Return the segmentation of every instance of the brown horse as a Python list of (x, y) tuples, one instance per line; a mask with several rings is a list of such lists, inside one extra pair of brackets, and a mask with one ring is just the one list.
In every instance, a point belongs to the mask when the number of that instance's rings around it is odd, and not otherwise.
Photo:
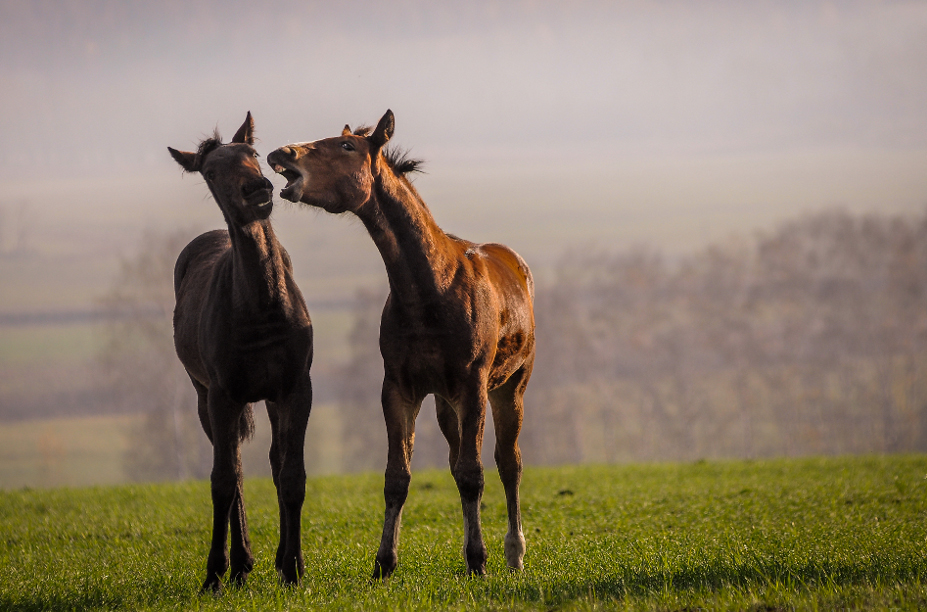
[(406, 175), (419, 167), (417, 162), (383, 151), (394, 130), (394, 115), (388, 110), (373, 131), (363, 128), (352, 133), (347, 125), (339, 137), (285, 146), (268, 155), (270, 165), (289, 180), (281, 196), (335, 213), (351, 211), (361, 219), (383, 257), (391, 288), (381, 319), (380, 344), (385, 370), (381, 399), (388, 432), (389, 451), (385, 479), (385, 520), (373, 578), (387, 578), (396, 568), (401, 512), (408, 493), (415, 421), (425, 395), (435, 394), (439, 425), (450, 446), (449, 461), (461, 498), (464, 521), (464, 553), (469, 573), (484, 575), (486, 558), (480, 523), (480, 505), (484, 481), (480, 456), (487, 400), (491, 403), (496, 435), (495, 458), (507, 499), (508, 529), (504, 545), (507, 564), (514, 569), (522, 569), (524, 549), (518, 490), (523, 466), (517, 441), (523, 418), (523, 397), (534, 362), (535, 345), (532, 277), (523, 259), (505, 245), (470, 243), (442, 232)]
[(270, 460), (279, 503), (280, 535), (275, 564), (283, 583), (297, 584), (304, 570), (300, 541), (300, 516), (305, 494), (304, 442), (312, 395), (309, 371), (312, 358), (312, 328), (305, 302), (293, 279), (290, 257), (274, 235), (269, 218), (272, 208), (272, 185), (262, 174), (253, 145), (253, 122), (250, 114), (229, 144), (223, 144), (217, 134), (201, 143), (197, 152), (168, 151), (187, 172), (200, 172), (224, 215), (228, 229), (206, 232), (189, 243), (179, 255), (175, 268), (174, 340), (177, 353), (197, 391), (199, 419), (214, 449), (211, 485), (214, 516), (212, 542), (202, 591), (221, 591), (221, 578), (230, 567), (226, 538), (231, 523), (231, 581), (243, 585), (253, 565), (243, 497), (240, 443), (253, 433), (251, 403), (264, 399), (272, 428)]

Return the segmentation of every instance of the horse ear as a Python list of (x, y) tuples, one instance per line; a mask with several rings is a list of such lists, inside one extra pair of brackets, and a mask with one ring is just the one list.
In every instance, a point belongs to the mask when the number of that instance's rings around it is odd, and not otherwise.
[(374, 131), (369, 138), (372, 143), (380, 149), (389, 141), (393, 134), (395, 126), (394, 116), (391, 110), (387, 110), (378, 123)]
[(344, 127), (342, 132), (342, 136), (348, 136), (352, 135), (352, 133), (349, 125), (347, 123)]
[(253, 145), (254, 141), (253, 131), (254, 133), (254, 123), (250, 111), (248, 111), (246, 118), (244, 122), (232, 139), (232, 143), (245, 143), (249, 145)]
[(186, 172), (195, 172), (199, 170), (197, 162), (197, 153), (179, 151), (172, 148), (168, 147), (170, 153), (174, 160), (180, 164)]

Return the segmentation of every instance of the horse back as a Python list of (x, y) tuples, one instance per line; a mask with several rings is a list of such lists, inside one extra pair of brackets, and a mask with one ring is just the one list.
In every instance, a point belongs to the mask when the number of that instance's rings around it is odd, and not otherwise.
[(231, 242), (227, 230), (214, 230), (200, 235), (191, 241), (181, 252), (175, 264), (174, 275), (175, 306), (173, 315), (174, 343), (178, 357), (189, 373), (202, 383), (207, 384), (205, 372), (199, 345), (199, 334), (200, 316), (207, 298), (214, 271), (220, 260), (231, 248)]
[(515, 291), (517, 286), (518, 292), (526, 294), (529, 304), (533, 306), (534, 296), (534, 282), (529, 268), (523, 258), (510, 248), (504, 245), (495, 243), (480, 244), (479, 249), (487, 255), (488, 268), (496, 284), (510, 291)]
[(191, 274), (197, 276), (204, 275), (203, 280), (208, 280), (219, 258), (232, 247), (228, 232), (224, 230), (214, 230), (202, 234), (193, 239), (180, 253), (174, 267), (174, 287), (175, 299), (180, 300), (184, 279)]

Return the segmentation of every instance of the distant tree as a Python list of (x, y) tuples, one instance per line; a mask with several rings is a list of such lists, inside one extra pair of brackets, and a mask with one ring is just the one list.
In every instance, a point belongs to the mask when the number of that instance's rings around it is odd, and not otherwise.
[(172, 330), (173, 294), (173, 266), (177, 256), (190, 238), (190, 232), (179, 231), (167, 234), (145, 234), (135, 255), (124, 259), (110, 289), (99, 301), (111, 314), (105, 328), (105, 341), (99, 359), (106, 384), (126, 412), (145, 414), (143, 423), (129, 434), (129, 443), (124, 458), (125, 471), (133, 480), (146, 481), (171, 479), (202, 478), (208, 476), (211, 463), (211, 452), (208, 441), (201, 429), (196, 411), (196, 394), (174, 351)]
[(337, 393), (342, 429), (342, 455), (344, 468), (349, 471), (365, 471), (383, 468), (387, 452), (386, 430), (380, 400), (383, 376), (383, 364), (379, 349), (379, 322), (385, 297), (383, 291), (363, 290), (356, 295), (354, 310), (354, 323), (348, 337), (350, 355), (339, 374), (339, 385)]
[(656, 250), (641, 248), (615, 253), (577, 251), (562, 258), (554, 282), (537, 288), (538, 360), (528, 394), (525, 428), (532, 445), (524, 450), (527, 459), (544, 462), (637, 459), (692, 459), (697, 457), (927, 450), (927, 215), (911, 218), (828, 211), (790, 221), (753, 240), (734, 240), (679, 257), (670, 265)]

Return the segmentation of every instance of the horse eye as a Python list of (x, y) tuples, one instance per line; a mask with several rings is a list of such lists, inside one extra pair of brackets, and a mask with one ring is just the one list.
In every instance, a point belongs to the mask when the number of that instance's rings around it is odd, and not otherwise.
[(346, 141), (341, 144), (341, 145), (344, 150), (349, 151), (354, 151), (355, 149), (354, 145), (350, 141)]
[(210, 181), (214, 180), (215, 176), (215, 175), (214, 171), (208, 171), (205, 176), (207, 180), (211, 180)]

